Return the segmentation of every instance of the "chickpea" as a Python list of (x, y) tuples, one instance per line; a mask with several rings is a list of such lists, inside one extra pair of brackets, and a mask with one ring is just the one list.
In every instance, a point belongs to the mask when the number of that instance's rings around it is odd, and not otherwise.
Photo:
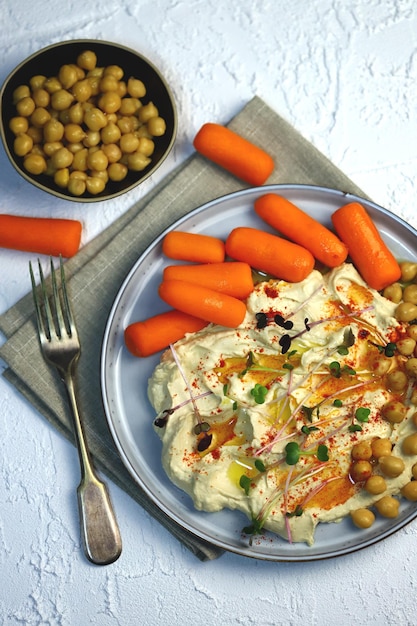
[(408, 356), (412, 355), (416, 347), (417, 343), (415, 340), (410, 337), (405, 337), (407, 338), (402, 339), (397, 342), (396, 343), (397, 349), (400, 354), (404, 356)]
[(35, 127), (36, 126), (29, 126), (29, 127), (27, 131), (27, 135), (30, 136), (34, 144), (41, 144), (43, 140), (43, 129)]
[(43, 174), (46, 170), (47, 166), (45, 158), (40, 155), (29, 153), (24, 159), (23, 163), (24, 167), (30, 174), (37, 175)]
[(63, 188), (67, 188), (69, 179), (69, 169), (67, 168), (61, 168), (63, 169), (56, 170), (54, 174), (54, 181), (59, 187)]
[(412, 434), (405, 437), (402, 443), (402, 449), (405, 455), (417, 455), (417, 432)]
[(51, 157), (54, 153), (55, 152), (61, 148), (64, 147), (62, 142), (58, 141), (56, 142), (46, 142), (43, 144), (43, 148), (44, 152), (47, 157)]
[(373, 475), (367, 479), (364, 487), (367, 492), (373, 495), (378, 495), (383, 493), (387, 488), (386, 481), (382, 476), (378, 475)]
[(30, 89), (28, 85), (20, 85), (14, 90), (12, 95), (13, 99), (13, 103), (15, 104), (22, 99), (29, 97), (30, 97)]
[(90, 130), (94, 131), (98, 131), (105, 127), (107, 123), (106, 115), (97, 107), (93, 107), (93, 108), (85, 112), (84, 118), (84, 122)]
[(350, 473), (351, 478), (355, 483), (364, 481), (368, 479), (372, 474), (372, 466), (369, 461), (363, 460), (359, 460), (354, 462), (351, 468)]
[(404, 390), (407, 386), (408, 382), (408, 378), (404, 372), (400, 370), (395, 370), (388, 373), (387, 378), (387, 388), (390, 390), (399, 392)]
[(402, 302), (396, 307), (395, 315), (398, 321), (406, 322), (410, 322), (415, 319), (417, 319), (417, 305), (407, 302)]
[(141, 105), (140, 100), (136, 98), (127, 97), (122, 99), (121, 104), (119, 111), (122, 116), (132, 116), (136, 114), (139, 109), (141, 110)]
[(132, 133), (126, 133), (121, 136), (119, 143), (121, 151), (128, 154), (136, 151), (139, 145), (139, 139)]
[(89, 100), (93, 94), (93, 87), (91, 79), (86, 78), (76, 82), (72, 87), (71, 91), (74, 97), (77, 102), (81, 103), (85, 102)]
[(363, 441), (353, 446), (351, 452), (351, 456), (353, 460), (365, 460), (369, 461), (372, 456), (372, 452), (371, 443), (368, 441)]
[(145, 137), (140, 137), (139, 140), (138, 151), (148, 157), (152, 155), (154, 151), (155, 147), (155, 145), (153, 141), (152, 140)]
[(42, 128), (46, 123), (48, 121), (51, 119), (51, 115), (48, 110), (42, 107), (37, 107), (34, 111), (30, 117), (30, 121), (32, 125), (38, 128)]
[(74, 97), (70, 92), (62, 88), (52, 93), (51, 98), (51, 105), (54, 110), (59, 111), (63, 111), (68, 108), (69, 108), (73, 101)]
[(395, 498), (390, 495), (385, 496), (375, 503), (375, 506), (379, 514), (385, 517), (389, 518), (393, 518), (397, 517), (399, 510), (399, 501)]
[(417, 388), (415, 388), (414, 390), (413, 388), (410, 398), (410, 403), (414, 405), (417, 405)]
[(415, 427), (417, 427), (417, 412), (415, 412), (411, 417), (411, 419)]
[(116, 144), (121, 137), (121, 132), (119, 127), (115, 123), (111, 122), (101, 130), (101, 141), (105, 144)]
[(417, 463), (415, 463), (412, 467), (412, 476), (414, 480), (417, 480)]
[(391, 454), (392, 444), (390, 440), (386, 438), (379, 438), (372, 441), (371, 446), (373, 456), (376, 460), (383, 456), (387, 456)]
[(123, 116), (119, 118), (117, 124), (122, 134), (133, 132), (135, 129), (135, 123), (133, 117)]
[(66, 147), (62, 147), (52, 154), (51, 159), (51, 163), (55, 169), (60, 169), (71, 166), (74, 156)]
[(150, 159), (146, 157), (140, 152), (136, 151), (135, 153), (129, 154), (127, 158), (128, 164), (129, 169), (136, 171), (141, 171), (147, 167), (151, 161)]
[(413, 480), (404, 485), (401, 490), (401, 495), (410, 501), (415, 502), (417, 501), (417, 481)]
[(19, 115), (25, 117), (30, 117), (34, 111), (36, 106), (34, 100), (29, 96), (21, 99), (16, 103), (16, 110)]
[(101, 77), (99, 76), (88, 76), (87, 80), (90, 86), (91, 92), (91, 96), (97, 96), (100, 92), (100, 83)]
[(22, 157), (28, 154), (32, 150), (33, 146), (33, 140), (27, 133), (22, 133), (16, 137), (13, 144), (13, 149), (17, 156)]
[(128, 170), (127, 166), (119, 162), (112, 162), (107, 169), (110, 180), (118, 182), (122, 180), (127, 176)]
[(417, 263), (407, 262), (402, 262), (401, 264), (400, 262), (401, 273), (401, 277), (403, 282), (409, 282), (413, 280), (414, 280), (417, 275)]
[(412, 284), (405, 287), (403, 293), (403, 298), (404, 302), (409, 302), (415, 304), (417, 304), (417, 284)]
[(118, 84), (117, 88), (117, 92), (121, 98), (124, 98), (127, 94), (127, 86), (125, 81), (119, 81)]
[(102, 170), (106, 170), (108, 166), (108, 161), (107, 157), (103, 151), (101, 149), (93, 151), (90, 151), (87, 158), (87, 165), (89, 169), (101, 171)]
[(110, 75), (116, 78), (117, 81), (119, 81), (123, 78), (124, 74), (123, 70), (120, 66), (116, 65), (108, 65), (104, 70), (103, 75), (106, 76)]
[(417, 343), (417, 324), (415, 325), (410, 325), (407, 329), (407, 335), (411, 338), (415, 340)]
[(407, 407), (399, 401), (393, 400), (388, 402), (383, 406), (381, 411), (383, 416), (388, 422), (393, 423), (401, 423), (404, 419), (407, 411)]
[(84, 180), (77, 178), (70, 178), (68, 182), (68, 190), (72, 195), (76, 196), (80, 196), (84, 194), (86, 190), (86, 183)]
[(50, 100), (50, 95), (45, 89), (41, 88), (38, 88), (33, 91), (32, 96), (36, 106), (39, 107), (43, 107), (45, 108), (49, 106)]
[(399, 457), (392, 455), (384, 456), (379, 458), (379, 465), (380, 469), (384, 475), (390, 478), (394, 478), (397, 477), (404, 471), (405, 467), (404, 461)]
[(99, 99), (98, 104), (100, 108), (106, 113), (115, 113), (120, 109), (122, 100), (119, 94), (115, 91), (106, 91)]
[(351, 518), (356, 527), (363, 529), (366, 529), (372, 526), (375, 520), (375, 516), (372, 511), (362, 508), (351, 512)]
[(93, 70), (96, 66), (97, 62), (97, 56), (93, 51), (87, 50), (79, 54), (77, 58), (77, 65), (83, 69), (89, 71)]
[(100, 87), (100, 92), (104, 93), (109, 91), (116, 92), (117, 92), (118, 80), (116, 77), (111, 74), (105, 74), (102, 78), (100, 82), (99, 89)]
[(47, 79), (46, 79), (43, 85), (44, 89), (51, 95), (62, 88), (62, 86), (58, 78), (56, 77), (52, 77)]
[(71, 172), (70, 170), (70, 180), (73, 179), (77, 179), (86, 182), (87, 178), (87, 174), (85, 171), (81, 171), (74, 169), (73, 168)]
[(131, 77), (127, 80), (127, 92), (131, 97), (138, 98), (143, 98), (146, 94), (146, 88), (144, 84), (141, 80)]
[(401, 302), (402, 298), (402, 288), (400, 284), (398, 283), (393, 283), (384, 289), (383, 294), (383, 296), (394, 303), (398, 304)]
[(84, 147), (83, 148), (75, 153), (73, 159), (72, 166), (75, 170), (82, 171), (86, 171), (88, 168), (87, 162), (88, 154), (88, 149)]
[(101, 179), (106, 183), (108, 182), (109, 178), (107, 169), (103, 170), (99, 170), (101, 171), (95, 170), (91, 170), (90, 174), (92, 178), (93, 177), (96, 177)]
[(65, 64), (60, 67), (58, 74), (58, 78), (61, 83), (62, 87), (67, 90), (73, 86), (76, 82), (78, 78), (78, 74), (76, 69), (73, 65)]
[(122, 151), (121, 151), (119, 146), (115, 143), (110, 143), (106, 144), (106, 142), (102, 147), (103, 152), (104, 152), (107, 157), (109, 164), (116, 163), (121, 159), (122, 155)]
[(106, 182), (103, 179), (96, 176), (91, 176), (93, 177), (87, 177), (86, 184), (86, 190), (93, 195), (96, 195), (100, 193), (104, 190)]
[(100, 143), (101, 136), (99, 131), (87, 131), (86, 135), (83, 141), (84, 146), (88, 148), (90, 148), (96, 146)]
[(162, 117), (158, 116), (157, 117), (153, 117), (149, 120), (147, 124), (147, 128), (150, 134), (151, 135), (156, 137), (163, 136), (166, 131), (166, 125), (165, 121)]
[(405, 368), (408, 375), (413, 377), (417, 377), (417, 357), (412, 357), (407, 360), (405, 364)]
[(141, 122), (143, 123), (147, 123), (151, 118), (156, 117), (160, 114), (159, 113), (157, 107), (152, 103), (154, 102), (149, 102), (149, 103), (141, 107), (138, 113), (138, 117)]
[(61, 141), (64, 135), (64, 125), (58, 120), (53, 118), (44, 125), (43, 130), (43, 134), (45, 142), (50, 142)]
[(26, 117), (20, 116), (16, 116), (11, 119), (9, 123), (9, 127), (13, 134), (17, 135), (21, 133), (26, 133), (28, 129), (29, 125), (28, 119)]
[(66, 140), (70, 143), (76, 143), (81, 142), (84, 138), (86, 134), (84, 130), (80, 125), (72, 123), (68, 123), (65, 127), (64, 132), (64, 136)]
[(29, 81), (29, 85), (33, 92), (34, 91), (43, 88), (44, 83), (46, 79), (46, 76), (42, 75), (34, 75)]

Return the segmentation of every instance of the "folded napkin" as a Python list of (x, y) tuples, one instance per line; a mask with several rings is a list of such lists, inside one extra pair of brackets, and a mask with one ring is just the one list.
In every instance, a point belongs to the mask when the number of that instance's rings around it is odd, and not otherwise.
[[(81, 409), (84, 415), (87, 439), (96, 466), (162, 524), (201, 560), (215, 559), (224, 551), (185, 530), (151, 502), (123, 465), (108, 429), (101, 399), (100, 374), (101, 345), (105, 327), (113, 302), (124, 279), (134, 263), (159, 234), (175, 221), (195, 208), (213, 199), (244, 188), (242, 182), (195, 153), (148, 194), (65, 264), (72, 304), (82, 344), (82, 355), (79, 363), (77, 381)], [(255, 96), (229, 124), (230, 128), (262, 147), (274, 157), (277, 167), (267, 183), (306, 184), (338, 189), (364, 197), (364, 193), (326, 158), (259, 98)], [(0, 318), (0, 329), (8, 339), (0, 350), (0, 355), (8, 365), (4, 375), (55, 428), (74, 444), (72, 424), (65, 392), (54, 370), (45, 363), (39, 348), (36, 332), (32, 297), (30, 292)]]

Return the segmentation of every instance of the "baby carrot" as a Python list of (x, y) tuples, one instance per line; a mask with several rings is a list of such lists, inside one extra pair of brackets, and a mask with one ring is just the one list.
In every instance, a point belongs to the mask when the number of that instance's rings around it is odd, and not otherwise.
[(0, 247), (55, 256), (71, 257), (76, 254), (79, 248), (81, 237), (82, 226), (79, 221), (66, 219), (30, 217), (0, 214)]
[(225, 262), (219, 263), (188, 265), (171, 265), (165, 268), (163, 274), (163, 280), (168, 280), (175, 279), (184, 280), (195, 284), (199, 284), (219, 292), (224, 293), (239, 299), (246, 299), (253, 290), (252, 268), (246, 263), (238, 262)]
[(163, 253), (168, 257), (173, 259), (201, 263), (223, 262), (225, 257), (225, 249), (224, 242), (216, 237), (194, 233), (179, 231), (171, 231), (163, 238), (162, 247)]
[(242, 180), (255, 186), (263, 184), (271, 174), (274, 168), (274, 162), (271, 156), (263, 150), (226, 127), (213, 123), (205, 123), (196, 135), (193, 142), (195, 149), (204, 156)]
[(189, 333), (197, 332), (206, 326), (207, 322), (177, 310), (171, 310), (140, 321), (134, 322), (126, 327), (124, 334), (124, 338), (127, 349), (135, 356), (140, 357), (146, 357), (166, 348), (172, 343), (174, 343)]
[(200, 285), (193, 284), (186, 281), (173, 279), (164, 281), (159, 285), (159, 295), (166, 303), (175, 308), (189, 314), (213, 323), (232, 328), (240, 325), (245, 317), (246, 311), (246, 307), (245, 303), (238, 299)]
[(381, 290), (399, 279), (401, 275), (401, 270), (399, 264), (386, 245), (374, 223), (363, 206), (356, 201), (343, 206), (334, 212), (332, 216), (332, 221), (336, 231), (348, 248), (350, 257), (367, 284), (376, 290)]
[(332, 232), (322, 224), (285, 198), (273, 193), (269, 193), (262, 196), (255, 201), (255, 212), (267, 223), (286, 237), (309, 250), (315, 258), (326, 266), (331, 268), (340, 265), (346, 260), (348, 253), (347, 246)]
[(226, 252), (232, 258), (249, 264), (255, 269), (290, 282), (299, 282), (306, 278), (314, 268), (314, 258), (308, 250), (301, 246), (269, 233), (255, 228), (245, 227), (236, 227), (229, 235), (226, 241)]

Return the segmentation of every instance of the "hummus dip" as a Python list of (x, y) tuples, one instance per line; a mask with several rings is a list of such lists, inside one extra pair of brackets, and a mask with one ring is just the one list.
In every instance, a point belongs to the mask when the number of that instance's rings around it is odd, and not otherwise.
[[(149, 382), (148, 395), (157, 414), (155, 429), (162, 441), (162, 464), (170, 480), (190, 495), (197, 509), (212, 512), (227, 508), (243, 511), (250, 521), (242, 531), (250, 537), (268, 529), (290, 541), (313, 544), (315, 527), (320, 522), (338, 522), (352, 511), (369, 507), (384, 496), (395, 494), (410, 480), (417, 456), (403, 451), (400, 441), (417, 430), (411, 418), (416, 409), (409, 406), (404, 419), (396, 423), (385, 418), (383, 408), (390, 401), (406, 401), (412, 382), (401, 393), (390, 391), (386, 377), (389, 370), (404, 368), (404, 358), (395, 349), (395, 342), (405, 335), (406, 325), (394, 317), (396, 305), (368, 287), (351, 264), (345, 264), (323, 275), (315, 269), (306, 280), (296, 284), (275, 280), (258, 283), (247, 301), (247, 314), (241, 327), (231, 329), (211, 324), (199, 332), (188, 335), (164, 353)], [(361, 467), (352, 452), (362, 442), (365, 448), (378, 439), (391, 440), (393, 456), (401, 459), (399, 475), (387, 476), (378, 460), (369, 453)], [(383, 477), (384, 493), (369, 493), (365, 486), (370, 467), (372, 475)]]

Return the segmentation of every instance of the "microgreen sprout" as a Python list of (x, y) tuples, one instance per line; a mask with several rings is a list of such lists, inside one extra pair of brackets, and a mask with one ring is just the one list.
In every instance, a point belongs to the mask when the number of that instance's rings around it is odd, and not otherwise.
[(258, 404), (262, 404), (265, 402), (265, 398), (268, 390), (265, 386), (258, 383), (256, 383), (254, 388), (252, 388), (250, 392), (251, 394), (254, 398), (256, 403)]
[(310, 450), (308, 451), (302, 450), (297, 442), (290, 442), (285, 446), (286, 458), (286, 463), (289, 465), (295, 465), (299, 460), (301, 456), (311, 455), (315, 455), (318, 460), (325, 462), (329, 460), (328, 449), (326, 445), (320, 444), (316, 450)]
[(373, 342), (368, 342), (372, 345), (377, 348), (380, 353), (383, 354), (388, 357), (393, 357), (395, 354), (397, 348), (396, 344), (397, 343), (389, 342), (384, 346)]
[(246, 474), (242, 474), (240, 478), (239, 483), (240, 486), (244, 491), (247, 496), (249, 493), (250, 488), (251, 484), (251, 480)]
[(349, 432), (359, 432), (363, 430), (361, 424), (369, 421), (370, 409), (364, 407), (360, 407), (356, 409), (354, 417), (360, 423), (355, 425), (355, 423), (351, 424), (348, 428)]
[(318, 428), (314, 426), (309, 426), (305, 425), (301, 428), (301, 432), (306, 435), (309, 435), (311, 432), (320, 430)]
[(333, 403), (333, 406), (338, 407), (344, 406), (343, 405), (343, 404), (342, 400), (338, 399), (335, 399)]
[(286, 517), (289, 518), (296, 517), (300, 517), (303, 513), (303, 508), (299, 505), (298, 504), (292, 512), (287, 511), (286, 513)]

